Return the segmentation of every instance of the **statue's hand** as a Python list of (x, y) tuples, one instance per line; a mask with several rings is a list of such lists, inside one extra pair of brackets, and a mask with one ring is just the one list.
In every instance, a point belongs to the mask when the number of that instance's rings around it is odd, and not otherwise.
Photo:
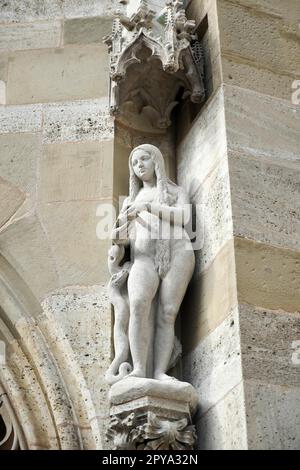
[(128, 240), (129, 234), (129, 221), (125, 223), (117, 228), (115, 228), (113, 229), (111, 237), (115, 242), (116, 243)]
[(127, 217), (126, 212), (122, 212), (124, 213), (119, 214), (117, 222), (118, 227), (120, 227), (124, 225), (128, 222), (128, 218)]
[(127, 210), (125, 213), (126, 216), (129, 221), (134, 219), (138, 217), (141, 212), (150, 210), (150, 206), (148, 203), (136, 202), (138, 203), (133, 203)]

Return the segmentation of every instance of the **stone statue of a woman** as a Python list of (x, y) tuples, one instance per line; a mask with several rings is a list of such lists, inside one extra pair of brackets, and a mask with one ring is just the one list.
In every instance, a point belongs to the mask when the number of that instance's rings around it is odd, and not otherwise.
[[(185, 228), (190, 217), (189, 200), (184, 190), (169, 180), (166, 175), (163, 157), (159, 149), (152, 145), (144, 144), (134, 149), (131, 153), (129, 159), (130, 178), (129, 185), (129, 197), (125, 200), (112, 234), (113, 245), (124, 251), (124, 246), (129, 248), (130, 266), (125, 277), (122, 289), (127, 293), (123, 294), (125, 305), (129, 305), (129, 311), (125, 309), (129, 315), (128, 332), (129, 352), (125, 362), (132, 364), (132, 371), (128, 368), (128, 375), (135, 377), (152, 378), (162, 381), (172, 379), (166, 374), (169, 369), (174, 348), (175, 335), (174, 330), (176, 317), (194, 269), (195, 259), (191, 242)], [(116, 342), (119, 334), (115, 334)], [(117, 321), (115, 328), (119, 329)], [(115, 343), (115, 350), (119, 349)]]

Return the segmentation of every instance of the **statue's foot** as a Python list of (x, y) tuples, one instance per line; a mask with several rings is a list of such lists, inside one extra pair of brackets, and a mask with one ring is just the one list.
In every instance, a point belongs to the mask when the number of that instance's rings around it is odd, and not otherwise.
[(155, 373), (154, 375), (154, 379), (161, 381), (176, 381), (178, 380), (174, 377), (168, 375), (164, 373)]
[(136, 369), (138, 368), (134, 369), (133, 370), (129, 375), (128, 373), (127, 377), (136, 377), (145, 378), (145, 372), (141, 369)]

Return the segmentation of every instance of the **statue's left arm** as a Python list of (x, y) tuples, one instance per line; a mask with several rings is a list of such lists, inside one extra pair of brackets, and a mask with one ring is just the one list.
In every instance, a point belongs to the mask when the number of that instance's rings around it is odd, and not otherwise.
[(191, 216), (191, 211), (190, 206), (189, 199), (185, 191), (180, 187), (178, 187), (178, 197), (175, 206), (170, 206), (154, 203), (135, 203), (129, 208), (127, 212), (127, 216), (129, 220), (138, 217), (139, 213), (143, 211), (147, 211), (163, 220), (169, 222), (173, 225), (178, 225), (182, 226), (187, 225), (189, 221)]

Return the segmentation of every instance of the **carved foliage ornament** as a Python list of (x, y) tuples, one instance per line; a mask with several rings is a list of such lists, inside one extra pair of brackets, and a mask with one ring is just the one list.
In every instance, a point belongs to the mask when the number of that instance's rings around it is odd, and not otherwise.
[(158, 418), (154, 413), (149, 412), (147, 418), (147, 422), (143, 424), (140, 423), (136, 413), (133, 412), (124, 419), (114, 416), (111, 420), (107, 433), (107, 438), (113, 443), (115, 450), (192, 450), (195, 443), (196, 437), (195, 427), (188, 424), (188, 420), (184, 418), (176, 421), (172, 421)]
[[(112, 34), (103, 40), (109, 47), (110, 61), (111, 93), (111, 110), (113, 114), (119, 114), (123, 104), (131, 102), (137, 113), (141, 113), (146, 108), (150, 121), (160, 128), (166, 128), (171, 124), (170, 115), (173, 108), (177, 103), (175, 99), (179, 88), (184, 88), (183, 98), (189, 96), (191, 101), (195, 103), (203, 102), (205, 95), (203, 80), (203, 58), (202, 49), (195, 33), (194, 35), (195, 24), (194, 20), (187, 20), (185, 11), (180, 0), (166, 0), (166, 5), (160, 17), (148, 7), (148, 0), (141, 0), (137, 11), (130, 18), (118, 12), (114, 20)], [(170, 87), (166, 86), (166, 76), (169, 77)], [(133, 66), (133, 71), (130, 76), (129, 71)], [(148, 55), (144, 53), (147, 48)]]

